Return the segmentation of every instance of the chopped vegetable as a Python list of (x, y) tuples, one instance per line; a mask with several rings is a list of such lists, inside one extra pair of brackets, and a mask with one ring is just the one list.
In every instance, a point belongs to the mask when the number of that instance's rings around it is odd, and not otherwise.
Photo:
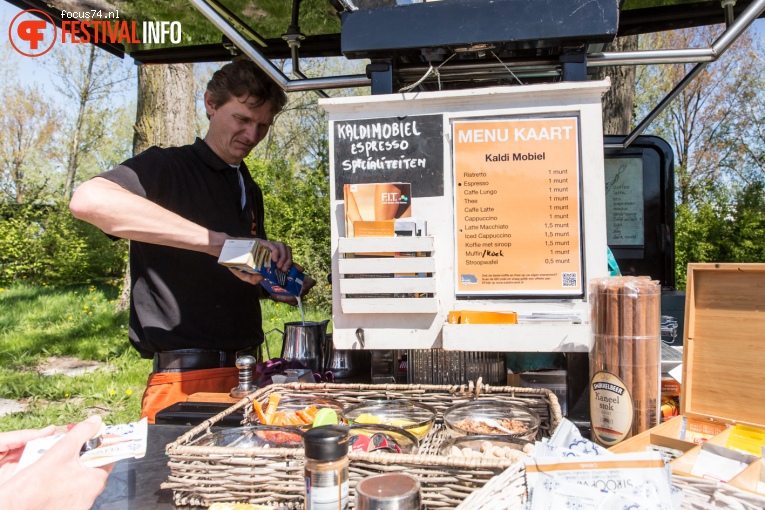
[(314, 418), (312, 427), (317, 427), (327, 425), (336, 425), (338, 422), (338, 418), (337, 414), (335, 410), (330, 408), (322, 408), (318, 412)]
[(254, 409), (261, 424), (267, 424), (267, 420), (265, 415), (263, 412), (262, 406), (260, 402), (258, 401), (254, 401), (253, 404)]
[(310, 424), (314, 421), (314, 417), (311, 416), (307, 411), (308, 410), (300, 410), (296, 411), (296, 416), (300, 419), (302, 424)]
[[(303, 409), (293, 410), (277, 411), (279, 405), (282, 399), (281, 393), (272, 393), (264, 410), (264, 405), (257, 401), (253, 401), (253, 409), (259, 422), (264, 425), (287, 426), (302, 427), (313, 424), (322, 410), (325, 413), (332, 410), (327, 408), (317, 409), (316, 405), (311, 405)], [(337, 424), (337, 415), (333, 410), (331, 413), (334, 418), (330, 420)]]
[(277, 424), (273, 421), (281, 396), (279, 393), (272, 393), (269, 397), (269, 401), (265, 413), (266, 424), (270, 425)]

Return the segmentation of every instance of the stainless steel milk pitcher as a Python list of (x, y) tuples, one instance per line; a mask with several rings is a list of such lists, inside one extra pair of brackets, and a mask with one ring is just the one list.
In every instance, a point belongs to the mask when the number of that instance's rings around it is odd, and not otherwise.
[(293, 322), (284, 324), (283, 343), (281, 357), (285, 359), (299, 361), (314, 372), (323, 374), (332, 358), (331, 336), (328, 343), (326, 331), (329, 320), (320, 322)]

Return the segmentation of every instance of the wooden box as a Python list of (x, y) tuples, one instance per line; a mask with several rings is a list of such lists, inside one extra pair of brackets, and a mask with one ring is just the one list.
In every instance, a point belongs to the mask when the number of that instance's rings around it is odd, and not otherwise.
[[(682, 387), (681, 394), (681, 415), (615, 446), (610, 450), (619, 453), (641, 451), (650, 445), (666, 446), (684, 451), (684, 454), (671, 462), (674, 474), (689, 476), (701, 449), (700, 445), (679, 439), (684, 416), (724, 429), (727, 425), (742, 424), (765, 428), (765, 297), (765, 264), (708, 263), (704, 264), (689, 264), (687, 278)], [(761, 459), (751, 464), (745, 471), (728, 482), (732, 486), (762, 495), (758, 490), (762, 463)], [(724, 446), (731, 430), (727, 429), (710, 439), (709, 443)]]

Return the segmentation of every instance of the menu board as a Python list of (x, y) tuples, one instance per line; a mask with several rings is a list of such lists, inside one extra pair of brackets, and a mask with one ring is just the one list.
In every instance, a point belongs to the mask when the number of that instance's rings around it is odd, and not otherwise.
[(453, 149), (455, 180), (456, 252), (456, 292), (458, 296), (485, 295), (573, 296), (583, 294), (582, 256), (581, 251), (579, 126), (577, 117), (541, 117), (537, 118), (504, 118), (488, 120), (462, 120), (453, 122)]
[(334, 121), (331, 132), (334, 144), (335, 199), (343, 200), (343, 184), (398, 182), (411, 183), (413, 197), (435, 197), (444, 195), (444, 180), (443, 157), (444, 146), (443, 131), (443, 115), (423, 115), (340, 121)]
[(644, 205), (643, 182), (643, 159), (638, 157), (631, 158), (606, 158), (605, 165), (607, 228), (607, 243), (612, 246), (642, 246), (644, 242)]

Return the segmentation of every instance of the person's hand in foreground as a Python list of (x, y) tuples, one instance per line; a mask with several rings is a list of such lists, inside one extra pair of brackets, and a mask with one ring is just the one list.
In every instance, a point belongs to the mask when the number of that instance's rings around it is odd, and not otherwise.
[(24, 430), (4, 433), (0, 434), (0, 498), (4, 510), (37, 509), (53, 510), (58, 509), (66, 510), (89, 509), (104, 488), (113, 464), (96, 468), (87, 467), (80, 461), (80, 451), (83, 444), (97, 434), (101, 426), (101, 416), (94, 415), (74, 427), (39, 459), (33, 464), (14, 474), (17, 464), (25, 445), (33, 439), (52, 435), (56, 427), (50, 426), (40, 430)]

